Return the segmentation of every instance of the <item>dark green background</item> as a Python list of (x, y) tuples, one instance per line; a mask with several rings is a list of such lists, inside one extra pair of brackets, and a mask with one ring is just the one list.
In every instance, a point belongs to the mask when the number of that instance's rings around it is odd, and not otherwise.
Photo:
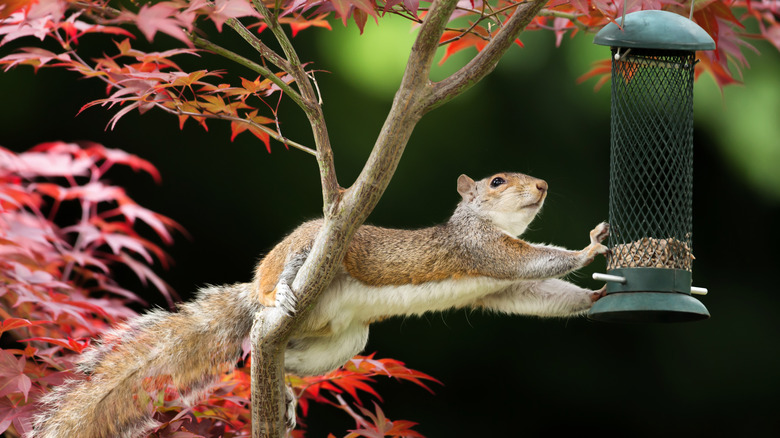
[[(708, 287), (711, 294), (701, 299), (713, 315), (709, 321), (675, 325), (608, 325), (589, 322), (583, 318), (548, 320), (458, 311), (376, 323), (366, 351), (392, 357), (442, 380), (443, 386), (433, 385), (435, 396), (410, 384), (382, 381), (379, 385), (388, 418), (419, 421), (418, 431), (430, 437), (519, 436), (584, 433), (612, 436), (767, 436), (780, 434), (780, 370), (777, 272), (780, 211), (776, 186), (751, 165), (774, 171), (780, 149), (775, 136), (756, 140), (735, 134), (727, 111), (749, 112), (754, 133), (775, 132), (780, 121), (778, 100), (746, 100), (745, 96), (777, 96), (777, 86), (759, 78), (777, 77), (778, 56), (772, 47), (760, 46), (764, 55), (749, 57), (755, 68), (745, 73), (745, 86), (720, 97), (709, 78), (697, 86), (697, 114), (695, 141), (694, 241), (694, 285)], [(0, 74), (0, 145), (19, 151), (50, 140), (91, 140), (135, 153), (155, 164), (163, 175), (163, 185), (125, 171), (111, 174), (139, 203), (171, 217), (187, 228), (193, 239), (180, 236), (170, 251), (176, 265), (161, 274), (186, 300), (199, 285), (248, 281), (257, 258), (300, 222), (319, 215), (321, 202), (316, 164), (312, 157), (274, 143), (272, 155), (247, 132), (231, 143), (227, 124), (211, 121), (209, 133), (190, 121), (181, 133), (174, 117), (157, 112), (126, 115), (112, 132), (103, 130), (112, 113), (95, 107), (75, 117), (82, 104), (105, 95), (102, 84), (66, 72), (23, 68)], [(551, 193), (540, 216), (525, 238), (579, 249), (588, 243), (588, 230), (607, 217), (609, 123), (608, 86), (594, 94), (591, 83), (577, 85), (575, 79), (589, 68), (582, 56), (592, 37), (579, 37), (555, 50), (551, 33), (524, 37), (525, 49), (514, 48), (496, 72), (464, 96), (426, 116), (415, 130), (393, 182), (368, 222), (393, 227), (422, 227), (445, 220), (458, 202), (454, 181), (463, 172), (477, 179), (500, 170), (521, 171), (548, 180)], [(341, 184), (347, 186), (361, 170), (393, 95), (356, 82), (340, 63), (343, 38), (358, 38), (357, 31), (337, 25), (331, 33), (317, 28), (295, 37), (304, 59), (316, 61), (312, 67), (332, 72), (318, 74)], [(308, 422), (312, 436), (341, 435), (353, 424), (346, 415), (328, 407), (314, 407)], [(285, 135), (310, 145), (310, 132), (296, 108), (287, 104), (281, 113)], [(584, 287), (600, 288), (589, 273), (605, 269), (601, 259), (570, 279)], [(390, 38), (372, 48), (379, 57), (388, 49), (405, 42)], [(157, 294), (140, 291), (154, 303), (165, 304)], [(358, 63), (371, 64), (376, 58), (355, 56)], [(764, 151), (740, 161), (746, 151)]]

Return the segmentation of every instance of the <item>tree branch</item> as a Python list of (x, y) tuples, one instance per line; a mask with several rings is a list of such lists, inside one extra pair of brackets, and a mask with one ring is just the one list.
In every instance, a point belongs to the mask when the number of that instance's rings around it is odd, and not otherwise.
[[(428, 107), (423, 105), (431, 88), (429, 74), (439, 40), (458, 0), (436, 0), (425, 18), (411, 52), (407, 67), (390, 111), (367, 162), (355, 184), (344, 192), (344, 196), (326, 206), (324, 223), (306, 260), (292, 284), (292, 289), (298, 297), (294, 317), (279, 317), (279, 308), (266, 308), (260, 316), (273, 324), (258, 321), (253, 331), (253, 360), (252, 382), (261, 386), (253, 387), (253, 397), (261, 397), (264, 409), (253, 410), (253, 437), (283, 437), (283, 424), (278, 408), (284, 404), (283, 380), (277, 377), (283, 375), (283, 356), (284, 348), (297, 324), (304, 320), (308, 311), (324, 289), (328, 286), (338, 270), (352, 236), (374, 208), (390, 182), (413, 129)], [(313, 125), (315, 133), (327, 134), (323, 127), (318, 127)], [(313, 110), (311, 120), (316, 121), (321, 114)], [(332, 170), (332, 163), (325, 168)], [(318, 154), (322, 145), (318, 143)]]
[(435, 84), (428, 103), (433, 108), (438, 107), (461, 94), (482, 79), (493, 70), (500, 59), (513, 43), (516, 38), (541, 10), (547, 2), (546, 0), (532, 0), (518, 6), (514, 13), (488, 44), (465, 66), (449, 77)]

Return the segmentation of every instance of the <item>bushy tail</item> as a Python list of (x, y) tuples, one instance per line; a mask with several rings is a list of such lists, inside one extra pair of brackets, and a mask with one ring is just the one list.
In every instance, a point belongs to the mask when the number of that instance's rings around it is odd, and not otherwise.
[(134, 438), (142, 436), (155, 426), (145, 389), (154, 388), (162, 382), (170, 382), (190, 399), (199, 397), (213, 382), (218, 374), (231, 368), (239, 357), (243, 340), (249, 335), (255, 311), (261, 307), (251, 295), (251, 284), (236, 284), (228, 286), (211, 287), (201, 290), (196, 300), (182, 305), (177, 313), (158, 310), (147, 313), (106, 334), (99, 343), (84, 353), (77, 367), (86, 375), (86, 379), (69, 381), (53, 390), (44, 400), (44, 410), (35, 418), (33, 431), (28, 438), (61, 438), (72, 437), (95, 438)]

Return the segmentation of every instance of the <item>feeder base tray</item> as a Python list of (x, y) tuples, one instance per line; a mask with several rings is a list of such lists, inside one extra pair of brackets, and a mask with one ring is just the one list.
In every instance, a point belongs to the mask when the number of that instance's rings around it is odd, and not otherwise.
[(696, 321), (709, 318), (710, 314), (704, 305), (696, 299), (684, 293), (644, 292), (625, 292), (623, 293), (610, 293), (596, 302), (587, 315), (589, 319), (602, 322), (631, 323), (663, 323)]

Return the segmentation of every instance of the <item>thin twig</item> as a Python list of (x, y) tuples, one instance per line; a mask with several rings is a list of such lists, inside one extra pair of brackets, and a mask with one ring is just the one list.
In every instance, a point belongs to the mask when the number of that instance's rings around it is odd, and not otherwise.
[(272, 138), (284, 144), (312, 155), (316, 156), (316, 150), (296, 142), (285, 137), (264, 125), (256, 123), (246, 119), (239, 117), (221, 114), (205, 113), (195, 113), (167, 107), (160, 103), (155, 101), (154, 105), (171, 114), (182, 116), (189, 116), (195, 118), (205, 118), (222, 120), (249, 124), (251, 126), (261, 130), (266, 133)]
[[(505, 12), (517, 7), (527, 2), (512, 3), (497, 10), (494, 10), (487, 2), (483, 2), (482, 10), (478, 11), (474, 9), (459, 7), (457, 9), (480, 15), (481, 16), (466, 29), (455, 29), (447, 28), (444, 30), (455, 30), (462, 33), (461, 34), (447, 40), (440, 42), (438, 46), (443, 46), (449, 44), (462, 38), (469, 33), (486, 41), (490, 41), (492, 37), (490, 34), (486, 36), (474, 31), (477, 26), (484, 21), (494, 19), (498, 24), (499, 27), (503, 27), (504, 23), (500, 20), (500, 15)], [(489, 9), (490, 13), (485, 13), (485, 9)]]
[(234, 18), (227, 19), (225, 23), (230, 27), (259, 53), (262, 58), (266, 59), (278, 68), (286, 72), (291, 73), (291, 67), (289, 62), (270, 48), (251, 31), (244, 26), (240, 21)]
[(288, 95), (297, 105), (302, 107), (303, 103), (300, 94), (287, 83), (280, 78), (269, 69), (246, 58), (207, 40), (192, 34), (191, 39), (196, 46), (210, 51), (218, 55), (242, 65), (256, 72), (265, 78), (268, 79), (280, 88), (284, 94)]
[(98, 11), (103, 13), (107, 13), (113, 18), (120, 16), (121, 10), (113, 8), (105, 4), (99, 7), (95, 5), (95, 4), (77, 1), (68, 4), (69, 7), (73, 7), (75, 9), (80, 9), (84, 11), (98, 24), (109, 24), (105, 21), (105, 17), (99, 17), (93, 14), (94, 11)]
[(319, 94), (305, 70), (293, 45), (279, 23), (262, 0), (252, 0), (253, 6), (260, 14), (282, 49), (290, 69), (285, 69), (294, 79), (303, 99), (303, 109), (312, 128), (315, 143), (323, 197), (323, 214), (328, 216), (341, 197), (342, 189), (338, 183), (330, 140)]
[[(491, 6), (487, 5), (493, 12), (485, 15), (486, 18), (490, 18), (497, 15), (526, 3), (529, 1), (522, 1), (520, 2), (512, 3), (494, 11)], [(471, 8), (457, 7), (456, 10), (460, 10), (476, 14), (481, 12)]]
[[(417, 23), (422, 23), (422, 19), (409, 15), (408, 15), (392, 9), (387, 11), (387, 13), (393, 14), (401, 17), (410, 21)], [(463, 33), (467, 33), (469, 29), (473, 28), (473, 25), (468, 28), (459, 27), (461, 28), (450, 27), (446, 27), (442, 30)], [(459, 36), (439, 44), (442, 45), (460, 39), (463, 35)], [(489, 41), (489, 38), (486, 37), (475, 32), (474, 35), (486, 40)]]
[(318, 105), (322, 106), (323, 102), (322, 94), (321, 93), (315, 75), (314, 77), (314, 72), (309, 72), (311, 73), (307, 73), (307, 75), (311, 80), (313, 84), (318, 97)]
[(301, 63), (295, 50), (290, 40), (284, 32), (275, 16), (261, 0), (251, 0), (254, 7), (260, 14), (263, 20), (274, 35), (281, 47), (290, 66), (294, 69), (301, 67)]
[(568, 19), (576, 26), (582, 30), (589, 31), (591, 28), (578, 20), (578, 18), (582, 16), (581, 14), (575, 14), (558, 11), (555, 10), (543, 9), (536, 15), (542, 16)]
[(385, 12), (388, 13), (393, 14), (401, 17), (410, 21), (412, 21), (418, 23), (422, 23), (423, 20), (418, 17), (416, 17), (407, 12), (405, 8), (401, 10), (397, 10), (393, 8)]
[[(474, 28), (475, 28), (482, 22), (485, 17), (484, 10), (485, 12), (485, 2), (483, 2), (482, 10), (480, 12), (480, 17), (471, 24), (470, 27), (465, 30), (459, 35), (439, 43), (439, 46), (443, 46), (460, 39), (467, 34), (472, 32)], [(476, 32), (475, 35), (482, 37), (487, 40), (490, 39), (483, 36)]]

